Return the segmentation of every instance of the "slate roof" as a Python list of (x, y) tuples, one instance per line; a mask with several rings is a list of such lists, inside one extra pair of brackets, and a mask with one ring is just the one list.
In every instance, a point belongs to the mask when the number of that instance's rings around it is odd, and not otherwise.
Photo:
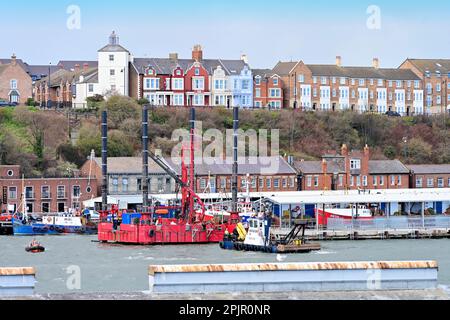
[[(191, 67), (196, 61), (192, 59), (177, 59), (177, 60), (166, 58), (134, 58), (134, 65), (140, 74), (144, 73), (145, 69), (150, 66), (154, 68), (157, 74), (171, 74), (175, 68), (180, 67), (185, 71)], [(244, 61), (240, 60), (232, 60), (210, 59), (205, 59), (201, 61), (202, 66), (207, 70), (209, 74), (213, 74), (213, 71), (220, 65), (227, 75), (236, 75), (240, 74), (246, 65)]]
[(109, 44), (97, 51), (100, 52), (125, 52), (129, 53), (129, 51), (122, 46), (118, 44)]
[(259, 76), (263, 78), (265, 78), (273, 76), (275, 73), (270, 69), (252, 69), (252, 72), (254, 77)]
[[(108, 159), (108, 174), (142, 174), (142, 157), (112, 157)], [(165, 171), (160, 168), (152, 159), (149, 159), (149, 174), (165, 174)], [(100, 168), (102, 164), (102, 159), (97, 157), (93, 159), (97, 164)]]
[[(250, 158), (242, 159), (246, 163), (239, 163), (239, 175), (249, 174), (251, 175), (260, 174), (268, 174), (291, 175), (297, 172), (281, 157), (262, 157), (260, 158)], [(142, 157), (126, 157), (122, 158), (108, 158), (108, 170), (109, 174), (142, 174)], [(195, 165), (195, 171), (196, 175), (206, 176), (210, 174), (213, 175), (232, 175), (232, 159), (225, 160), (214, 157), (211, 164), (204, 163)], [(181, 166), (178, 159), (174, 161), (170, 158), (165, 158), (166, 163), (176, 172), (181, 176)], [(150, 174), (166, 174), (156, 163), (149, 159), (149, 170)], [(94, 158), (96, 163), (101, 167), (101, 158)]]
[[(64, 69), (60, 69), (50, 75), (50, 85), (51, 87), (58, 86), (63, 82), (67, 82), (71, 83), (74, 82), (78, 82), (81, 75), (82, 75), (86, 77), (96, 76), (94, 75), (99, 73), (97, 68), (92, 68), (85, 70), (81, 69), (78, 71), (69, 71)], [(48, 77), (46, 77), (36, 82), (38, 83), (43, 82), (44, 82), (48, 81)], [(98, 78), (97, 81), (98, 83)]]
[(62, 60), (58, 62), (58, 66), (61, 67), (66, 70), (71, 70), (76, 68), (74, 67), (78, 64), (82, 69), (85, 63), (89, 64), (89, 68), (98, 68), (98, 61), (78, 61), (66, 60)]
[(433, 75), (436, 71), (440, 71), (442, 75), (446, 74), (450, 72), (450, 59), (406, 59), (409, 61), (413, 64), (414, 64), (424, 75), (426, 71), (430, 71)]
[(312, 72), (313, 76), (330, 76), (352, 78), (372, 79), (395, 80), (420, 80), (420, 78), (412, 71), (408, 69), (381, 68), (365, 67), (340, 67), (336, 65), (306, 65)]
[(299, 63), (297, 62), (281, 62), (281, 61), (277, 63), (277, 64), (272, 70), (272, 72), (281, 76), (283, 76), (288, 75), (291, 70)]
[[(290, 166), (282, 157), (249, 157), (245, 158), (240, 158), (238, 165), (238, 174), (243, 175), (247, 174), (254, 175), (295, 175), (296, 173), (295, 169)], [(205, 159), (203, 164), (196, 164), (195, 169), (196, 175), (208, 176), (209, 174), (214, 175), (232, 175), (232, 158), (227, 158), (226, 160), (219, 158), (212, 158), (210, 163), (206, 163)], [(176, 164), (172, 159), (167, 159), (168, 163), (181, 175), (181, 168), (178, 160)]]
[(437, 164), (439, 165), (431, 164), (427, 164), (423, 165), (407, 165), (408, 168), (413, 171), (417, 174), (450, 174), (450, 164)]
[[(409, 169), (398, 160), (369, 160), (369, 170), (370, 174), (409, 174)], [(297, 161), (293, 164), (297, 170), (305, 174), (322, 174), (322, 161)], [(327, 161), (328, 172), (326, 172), (330, 174), (335, 173), (345, 173), (345, 168), (343, 162), (335, 161)]]

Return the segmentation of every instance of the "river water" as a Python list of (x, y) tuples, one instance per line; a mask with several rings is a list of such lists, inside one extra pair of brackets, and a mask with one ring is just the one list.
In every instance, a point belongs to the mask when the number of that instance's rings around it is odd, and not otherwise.
[[(31, 240), (27, 237), (0, 236), (0, 267), (35, 267), (37, 271), (36, 293), (43, 294), (122, 292), (142, 292), (148, 290), (148, 266), (154, 264), (191, 264), (283, 262), (358, 261), (405, 260), (437, 260), (439, 264), (439, 284), (450, 287), (450, 239), (424, 240), (383, 240), (347, 241), (322, 242), (322, 250), (317, 252), (282, 256), (262, 253), (226, 251), (221, 249), (216, 245), (157, 246), (127, 246), (96, 243), (96, 236), (67, 235), (36, 237), (46, 248), (46, 252), (39, 254), (26, 253), (24, 249)], [(80, 271), (80, 289), (73, 287), (74, 282), (73, 271)]]

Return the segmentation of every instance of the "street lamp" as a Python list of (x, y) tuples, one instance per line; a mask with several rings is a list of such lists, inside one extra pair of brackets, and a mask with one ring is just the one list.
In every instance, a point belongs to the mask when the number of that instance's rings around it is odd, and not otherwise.
[(47, 108), (51, 109), (51, 90), (50, 92), (51, 84), (51, 62), (49, 63), (48, 74), (48, 93)]
[(407, 137), (403, 137), (402, 142), (403, 140), (404, 146), (404, 157), (406, 161), (407, 158), (407, 145), (408, 139)]

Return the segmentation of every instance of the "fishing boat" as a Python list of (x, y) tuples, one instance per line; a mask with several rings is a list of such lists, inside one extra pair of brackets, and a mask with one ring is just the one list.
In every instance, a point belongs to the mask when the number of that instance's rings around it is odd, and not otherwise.
[(312, 251), (316, 251), (321, 249), (320, 243), (309, 243), (305, 237), (305, 233), (307, 222), (299, 220), (294, 222), (294, 226), (288, 235), (279, 240), (272, 233), (272, 216), (264, 214), (261, 216), (248, 219), (248, 229), (241, 223), (239, 223), (233, 233), (225, 235), (224, 240), (220, 243), (220, 247), (227, 250), (246, 251), (256, 251), (268, 253), (307, 253)]
[(337, 219), (352, 220), (352, 219), (367, 220), (373, 219), (373, 215), (370, 209), (369, 209), (364, 205), (353, 205), (346, 208), (338, 208), (328, 205), (323, 208), (317, 208), (316, 213), (318, 216), (318, 223), (321, 225), (327, 225), (329, 218)]

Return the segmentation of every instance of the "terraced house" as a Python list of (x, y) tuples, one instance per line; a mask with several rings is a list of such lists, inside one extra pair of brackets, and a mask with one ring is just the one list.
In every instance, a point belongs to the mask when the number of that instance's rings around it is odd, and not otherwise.
[(253, 106), (253, 88), (252, 73), (244, 57), (238, 60), (204, 59), (201, 45), (195, 45), (192, 52), (192, 59), (179, 59), (178, 54), (174, 53), (170, 54), (168, 58), (135, 58), (133, 65), (139, 79), (139, 98), (147, 98), (154, 106), (225, 106), (230, 107), (234, 106), (249, 107)]
[(283, 87), (281, 78), (270, 70), (268, 69), (253, 69), (254, 81), (254, 106), (257, 108), (265, 107), (269, 107), (275, 109), (281, 109), (283, 105)]
[(371, 67), (348, 67), (342, 66), (342, 59), (338, 55), (335, 65), (318, 65), (306, 64), (302, 61), (294, 62), (279, 62), (272, 71), (282, 77), (285, 97), (284, 99), (285, 107), (298, 108), (305, 110), (320, 110), (325, 111), (350, 110), (360, 112), (373, 112), (384, 113), (388, 111), (394, 111), (403, 115), (424, 114), (424, 97), (422, 81), (414, 72), (408, 69), (379, 68), (379, 59), (374, 59)]
[(434, 114), (446, 112), (450, 112), (450, 59), (408, 59), (399, 67), (402, 69), (411, 69), (424, 83), (425, 106), (428, 113)]

